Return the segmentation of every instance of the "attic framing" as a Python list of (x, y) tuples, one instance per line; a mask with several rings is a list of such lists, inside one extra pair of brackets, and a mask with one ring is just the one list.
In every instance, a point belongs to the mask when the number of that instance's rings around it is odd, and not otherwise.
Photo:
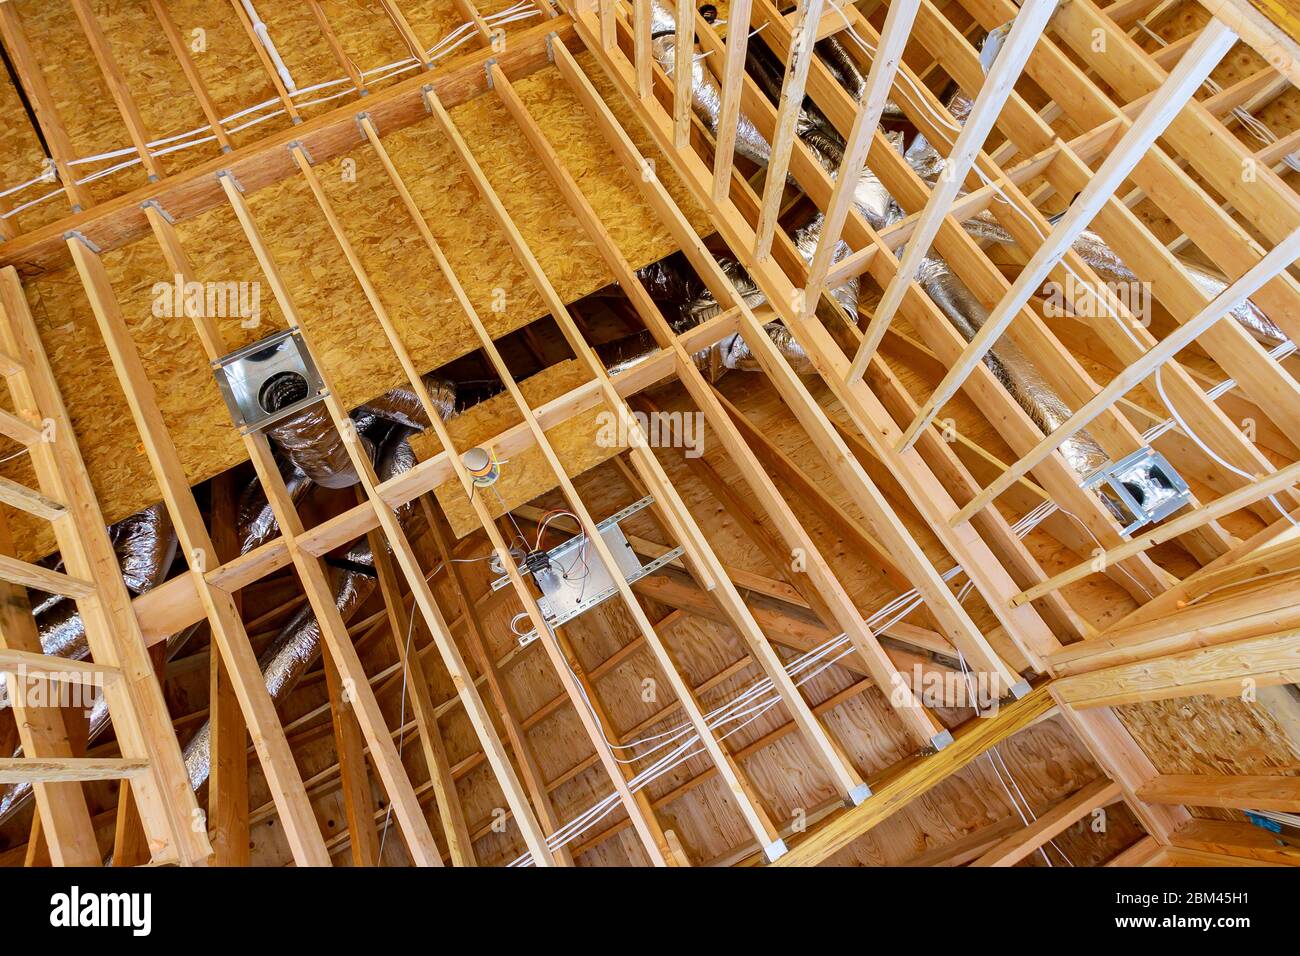
[[(1228, 315), (1248, 298), (1293, 342), (1300, 334), (1300, 198), (1286, 172), (1296, 129), (1254, 150), (1230, 126), (1297, 83), (1294, 39), (1245, 3), (1201, 0), (1207, 23), (1153, 54), (1134, 35), (1157, 0), (801, 2), (788, 13), (769, 0), (732, 2), (724, 30), (687, 2), (675, 5), (672, 74), (654, 57), (651, 0), (537, 2), (537, 19), (504, 35), (468, 0), (454, 2), (470, 48), (436, 64), (419, 20), (388, 0), (377, 20), (418, 64), (415, 75), (372, 90), (332, 26), (330, 3), (306, 11), (357, 97), (304, 116), (262, 41), (250, 44), (289, 125), (238, 145), (165, 3), (148, 4), (220, 155), (169, 171), (92, 3), (71, 0), (72, 12), (148, 182), (98, 201), (76, 176), (76, 152), (15, 1), (0, 0), (0, 35), (34, 109), (67, 210), (30, 230), (0, 218), (0, 366), (11, 398), (0, 432), (30, 452), (38, 488), (3, 479), (2, 506), (52, 525), (64, 571), (24, 560), (0, 521), (0, 670), (104, 688), (121, 755), (91, 756), (57, 709), (15, 706), (24, 758), (0, 760), (0, 782), (31, 781), (36, 805), (26, 862), (44, 845), (53, 863), (99, 864), (103, 857), (81, 781), (122, 779), (112, 846), (115, 862), (243, 864), (250, 824), (275, 817), (296, 866), (327, 866), (345, 848), (356, 865), (380, 864), (390, 816), (410, 864), (477, 865), (475, 843), (509, 825), (517, 864), (573, 866), (602, 842), (628, 833), (649, 865), (823, 864), (1026, 728), (1058, 717), (1103, 773), (1047, 805), (1032, 823), (988, 830), (923, 857), (1005, 867), (1025, 860), (1088, 814), (1122, 802), (1144, 832), (1123, 859), (1178, 866), (1233, 858), (1296, 865), (1295, 844), (1263, 842), (1247, 823), (1194, 816), (1187, 807), (1300, 809), (1294, 775), (1162, 772), (1120, 717), (1124, 705), (1298, 683), (1300, 640), (1294, 597), (1300, 398), (1292, 347), (1267, 348)], [(280, 533), (242, 554), (217, 519), (235, 520), (231, 487), (197, 497), (181, 434), (161, 401), (109, 264), (146, 246), (180, 282), (206, 282), (183, 224), (217, 211), (238, 225), (222, 238), (252, 257), (286, 327), (301, 335), (324, 381), (323, 407), (358, 478), (355, 499), (315, 522), (299, 506), (264, 432), (239, 435)], [(546, 515), (530, 505), (498, 508), (470, 471), (409, 340), (402, 289), (379, 280), (357, 232), (383, 224), (443, 282), (473, 351), (499, 381), (515, 423), (475, 443), (502, 460), (539, 452), (567, 517), (556, 527), (581, 536), (611, 577), (629, 642), (593, 667), (565, 628), (553, 628), (513, 546), (519, 520), (544, 529)], [(74, 426), (25, 288), (69, 268), (85, 298), (177, 540), (182, 571), (135, 598), (122, 586)], [(583, 382), (539, 404), (526, 397), (488, 312), (437, 237), (439, 225), (411, 187), (426, 174), (389, 147), (409, 127), (436, 132), (580, 370)], [(467, 138), (454, 108), (481, 98), (502, 109), (576, 227), (571, 241), (594, 253), (655, 345), (636, 365), (612, 375)], [(340, 350), (328, 346), (323, 306), (287, 276), (286, 261), (321, 253), (286, 241), (268, 196), (301, 187), (366, 308), (356, 349), (384, 353), (419, 400), (437, 451), (384, 479), (352, 422)], [(716, 315), (677, 331), (626, 255), (615, 210), (593, 196), (519, 86), (545, 70), (577, 105), (594, 142), (714, 299)], [(240, 593), (288, 571), (318, 621), (336, 763), (307, 778), (262, 673)], [(1086, 428), (1112, 463), (1150, 446), (1148, 403), (1164, 402), (1213, 452), (1161, 444), (1195, 486), (1178, 512), (1132, 534), (1062, 456), (1062, 444)], [(592, 412), (611, 415), (627, 441), (605, 466), (650, 507), (661, 541), (629, 537), (629, 547), (651, 558), (681, 547), (673, 576), (628, 580), (596, 525), (603, 515), (566, 466), (556, 431)], [(776, 568), (798, 555), (797, 577), (778, 580), (738, 566), (711, 539), (716, 516), (684, 493), (676, 453), (654, 448), (635, 416), (667, 384), (702, 418), (746, 488), (743, 498), (702, 461), (689, 467)], [(194, 624), (210, 633), (212, 746), (206, 833), (188, 825), (197, 804), (149, 655)], [(818, 481), (728, 399), (694, 357), (722, 341), (739, 340), (831, 480)], [(746, 757), (788, 738), (835, 791), (793, 826), (777, 815)], [(663, 795), (647, 789), (625, 743), (680, 710), (708, 763)], [(712, 720), (710, 692), (747, 667), (768, 683), (786, 720), (747, 746), (735, 746)], [(713, 811), (741, 821), (745, 839), (713, 859), (693, 859), (664, 808), (686, 791), (718, 782)], [(1072, 413), (1045, 432), (983, 359), (1003, 337), (1029, 354)], [(87, 622), (91, 659), (54, 663), (32, 629), (25, 588), (69, 595)], [(869, 772), (833, 708), (867, 691), (881, 695), (909, 753)], [(814, 525), (826, 520), (919, 609), (920, 623), (864, 612), (844, 562)], [(479, 595), (456, 562), (458, 542), (436, 491), (450, 484), (462, 494), (509, 587)], [(368, 535), (382, 605), (364, 629), (341, 616), (331, 576), (338, 550)], [(620, 728), (601, 680), (643, 652), (674, 699), (633, 728)], [(996, 689), (997, 714), (948, 725), (917, 679), (950, 661)], [(1084, 228), (1099, 234), (1150, 288), (1170, 322), (1153, 330), (1072, 246)], [(940, 256), (990, 314), (976, 334), (964, 338), (916, 278), (928, 254)], [(699, 683), (671, 628), (697, 616), (737, 634), (742, 661)], [(553, 797), (560, 786), (592, 770), (617, 806), (607, 827), (576, 829)], [(568, 771), (548, 775), (528, 732), (559, 710), (572, 711), (585, 756)], [(878, 126), (888, 102), (946, 158), (946, 174), (927, 184)], [(818, 700), (788, 666), (840, 634), (852, 683)], [(517, 706), (505, 676), (518, 659), (542, 656), (562, 691), (531, 714)], [(513, 597), (540, 640), (496, 658), (484, 605)], [(376, 164), (359, 186), (369, 218), (341, 208), (324, 172), (358, 150)], [(858, 101), (813, 51), (815, 41), (851, 35), (866, 85)], [(843, 139), (842, 162), (832, 171), (796, 132), (806, 96)], [(902, 217), (877, 229), (854, 201), (864, 168), (898, 201)], [(785, 68), (779, 98), (769, 97), (744, 65), (751, 28)], [(1202, 84), (1238, 42), (1269, 64), (1217, 93)], [(469, 817), (457, 783), (484, 767), (503, 800), (499, 815)], [(1095, 621), (1069, 587), (1094, 576), (1133, 608)], [(187, 342), (207, 365), (232, 351), (226, 327), (199, 313)], [(814, 254), (804, 257), (784, 215), (798, 201), (824, 216)], [(1227, 290), (1210, 296), (1174, 255), (1190, 246), (1215, 260)], [(772, 146), (765, 175), (734, 153), (742, 114)], [(698, 64), (720, 89), (718, 137), (691, 107)], [(1026, 513), (1044, 509), (1062, 561), (1046, 562), (1026, 544)], [(944, 130), (939, 73), (974, 101), (963, 129)], [(453, 712), (469, 720), (477, 751), (453, 763), (440, 726)], [(338, 778), (346, 830), (324, 833), (313, 796)], [(987, 31), (1015, 23), (990, 70), (958, 24)], [(855, 322), (831, 292), (853, 278), (880, 291)], [(964, 400), (986, 417), (991, 451), (943, 415)], [(1014, 239), (996, 255), (962, 224), (982, 212)], [(1117, 364), (1108, 380), (1068, 333), (1076, 321)], [(1051, 323), (1034, 301), (1046, 281), (1063, 290), (1070, 322)], [(380, 675), (368, 670), (367, 642), (386, 631), (398, 664)], [(815, 373), (802, 376), (766, 330), (779, 319)], [(765, 300), (754, 307), (718, 262), (724, 247)], [(250, 806), (244, 733), (266, 784), (266, 804)], [(922, 396), (891, 359), (901, 353), (930, 375)], [(435, 702), (424, 667), (445, 670), (456, 696)], [(402, 725), (394, 728), (380, 696), (400, 681)], [(1134, 211), (1145, 202), (1167, 219), (1169, 239)], [(417, 541), (398, 514), (409, 507), (429, 528)], [(645, 599), (682, 605), (654, 621)], [(257, 38), (244, 6), (234, 4), (241, 28)], [(454, 608), (432, 579), (444, 568)], [(411, 738), (428, 779), (412, 775)], [(1158, 546), (1178, 547), (1178, 574)], [(428, 665), (411, 634), (429, 637)]]

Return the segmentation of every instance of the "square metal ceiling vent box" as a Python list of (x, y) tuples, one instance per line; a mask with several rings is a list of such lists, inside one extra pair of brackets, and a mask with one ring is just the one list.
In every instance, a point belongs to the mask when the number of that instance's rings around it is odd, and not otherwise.
[(324, 384), (308, 349), (298, 332), (289, 328), (215, 360), (212, 365), (217, 383), (235, 423), (244, 434), (264, 429), (321, 400), (325, 393)]

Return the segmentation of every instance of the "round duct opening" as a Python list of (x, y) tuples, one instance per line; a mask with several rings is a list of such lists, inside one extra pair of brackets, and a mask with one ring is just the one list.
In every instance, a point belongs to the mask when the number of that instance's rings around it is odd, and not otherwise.
[(310, 390), (308, 381), (303, 375), (295, 371), (282, 371), (268, 378), (262, 385), (258, 393), (258, 401), (263, 410), (269, 413), (278, 411), (306, 398)]

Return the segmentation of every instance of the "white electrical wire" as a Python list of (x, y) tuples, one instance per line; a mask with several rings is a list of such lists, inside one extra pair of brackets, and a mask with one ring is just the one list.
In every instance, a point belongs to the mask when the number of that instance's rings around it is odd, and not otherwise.
[[(1158, 366), (1154, 374), (1156, 390), (1169, 415), (1167, 419), (1148, 430), (1144, 437), (1149, 442), (1175, 425), (1210, 458), (1232, 473), (1253, 481), (1255, 476), (1227, 462), (1200, 437), (1181, 416), (1165, 394), (1161, 375), (1162, 367)], [(1106, 312), (1138, 348), (1145, 350), (1125, 321), (1115, 311), (1108, 300), (1078, 274), (1066, 259), (1062, 258), (1058, 263)], [(997, 182), (989, 179), (977, 163), (971, 169), (982, 182), (994, 192), (996, 199), (1010, 208), (1030, 226), (1041, 241), (1047, 238), (1037, 223), (1014, 203)], [(1268, 144), (1278, 138), (1241, 107), (1234, 110), (1254, 134)], [(944, 113), (935, 110), (924, 96), (918, 96), (918, 101), (937, 124), (959, 133), (961, 128)], [(1295, 352), (1297, 345), (1287, 339), (1268, 353), (1276, 361)], [(1207, 396), (1213, 401), (1238, 384), (1230, 377), (1210, 391)], [(870, 57), (875, 55), (875, 49), (858, 35), (850, 24), (848, 33)], [(1274, 494), (1267, 497), (1283, 517), (1295, 525), (1300, 524), (1278, 501)], [(916, 84), (906, 72), (897, 74), (917, 93)], [(846, 24), (850, 23), (836, 0), (829, 0)], [(1207, 79), (1206, 84), (1215, 92), (1221, 92), (1221, 86)], [(1286, 161), (1299, 171), (1300, 165), (1289, 155)], [(1086, 525), (1076, 517), (1070, 516), (1087, 531)], [(1150, 594), (1132, 575), (1127, 575)], [(1154, 37), (1163, 44), (1163, 39), (1147, 30)], [(950, 141), (947, 145), (951, 149), (955, 142)], [(1139, 25), (1146, 29), (1145, 24), (1139, 21)]]
[[(240, 110), (218, 121), (226, 133), (234, 134), (287, 113), (277, 97)], [(68, 166), (83, 166), (124, 157), (123, 161), (73, 181), (77, 185), (84, 185), (143, 162), (135, 149), (126, 147), (68, 161)], [(146, 145), (151, 156), (161, 156), (217, 140), (206, 124), (189, 131), (150, 141)], [(425, 53), (431, 62), (444, 57), (474, 37), (475, 26), (467, 21), (451, 31)], [(531, 0), (520, 0), (509, 8), (483, 17), (484, 21), (494, 26), (502, 26), (542, 15)], [(422, 67), (414, 57), (361, 71), (363, 77), (383, 80)], [(324, 81), (305, 88), (296, 88), (289, 77), (285, 83), (291, 99), (350, 82), (348, 78)], [(0, 198), (15, 194), (39, 183), (58, 181), (50, 172), (56, 167), (46, 158), (47, 172), (28, 181), (0, 192)], [(61, 194), (64, 189), (58, 188), (0, 214), (0, 219), (7, 219)], [(297, 108), (304, 109), (353, 94), (355, 90), (349, 89), (296, 104)], [(246, 116), (254, 117), (236, 127), (229, 124)], [(268, 112), (254, 116), (269, 107), (277, 107)], [(271, 57), (278, 60), (278, 52)]]
[[(654, 745), (629, 760), (615, 756), (619, 762), (627, 764), (654, 754), (673, 744), (678, 745), (635, 775), (627, 784), (633, 794), (688, 760), (705, 752), (705, 748), (689, 722), (684, 722), (661, 732), (643, 736), (626, 744), (605, 741), (613, 750), (628, 750), (649, 744)], [(770, 678), (764, 678), (751, 685), (734, 698), (705, 714), (705, 726), (711, 731), (742, 720), (718, 738), (724, 739), (751, 724), (782, 701)], [(843, 658), (856, 652), (846, 634), (841, 634), (794, 658), (784, 667), (798, 687), (812, 680)], [(614, 811), (620, 803), (619, 795), (612, 793), (593, 805), (573, 820), (559, 828), (547, 840), (547, 846), (553, 851), (574, 841)], [(922, 604), (920, 592), (913, 589), (894, 598), (867, 619), (866, 625), (874, 631), (886, 631)], [(1022, 538), (1054, 511), (1046, 501), (1015, 523), (1011, 529)], [(961, 566), (955, 566), (940, 576), (947, 583), (964, 572)], [(524, 853), (508, 866), (532, 865), (531, 853)], [(965, 598), (973, 586), (968, 581), (958, 593), (959, 600)], [(592, 707), (584, 691), (582, 695), (586, 706)]]
[[(1255, 117), (1244, 106), (1236, 106), (1230, 112), (1236, 117), (1246, 130), (1258, 140), (1267, 146), (1277, 142), (1278, 138), (1271, 129)], [(1163, 47), (1170, 45), (1164, 38), (1149, 28), (1145, 18), (1137, 21), (1136, 26)], [(1223, 92), (1222, 86), (1208, 76), (1202, 84), (1213, 96)], [(1282, 157), (1282, 161), (1293, 170), (1300, 171), (1300, 157), (1292, 153)]]

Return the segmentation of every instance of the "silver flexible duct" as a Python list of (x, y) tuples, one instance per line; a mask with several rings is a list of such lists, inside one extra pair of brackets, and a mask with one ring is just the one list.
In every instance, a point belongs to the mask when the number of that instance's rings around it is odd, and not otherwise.
[[(314, 482), (329, 487), (347, 487), (342, 482), (356, 483), (356, 476), (336, 431), (327, 420), (322, 428), (320, 416), (325, 410), (319, 405), (269, 431), (286, 486), (296, 503)], [(385, 421), (420, 431), (431, 426), (418, 395), (410, 387), (398, 387), (356, 409), (350, 414), (359, 434), (368, 435), (376, 422)], [(239, 516), (241, 553), (247, 553), (274, 537), (278, 530), (272, 510), (258, 480), (254, 477), (240, 495)], [(436, 410), (445, 421), (456, 413), (456, 391), (453, 384), (431, 373), (421, 379)], [(324, 452), (313, 450), (312, 441), (322, 444)], [(325, 475), (326, 481), (317, 481), (312, 475)], [(310, 475), (302, 466), (305, 461), (311, 465)], [(366, 444), (367, 453), (373, 456), (373, 445)], [(296, 450), (291, 456), (288, 446)], [(345, 460), (339, 461), (340, 452)]]
[[(368, 452), (375, 453), (375, 471), (382, 481), (411, 469), (416, 460), (408, 440), (411, 433), (430, 424), (420, 401), (411, 389), (394, 389), (351, 414)], [(175, 554), (175, 536), (165, 507), (157, 505), (110, 528), (128, 584), (138, 594), (161, 582)], [(319, 628), (309, 608), (302, 609), (287, 623), (259, 660), (273, 700), (280, 700), (319, 654)], [(254, 480), (241, 495), (240, 512), (241, 554), (270, 538), (276, 526), (259, 483)], [(41, 636), (46, 653), (73, 656), (50, 648), (56, 646), (86, 654), (83, 628), (73, 606), (71, 622), (59, 602), (46, 598), (33, 606), (59, 624), (57, 631), (50, 626), (50, 644)], [(375, 588), (374, 577), (346, 566), (334, 575), (335, 603), (347, 622)], [(196, 789), (208, 776), (210, 727), (206, 722), (183, 751), (187, 769)], [(424, 379), (436, 409), (445, 419), (455, 414), (456, 396), (454, 384), (428, 374)], [(286, 481), (295, 502), (311, 487), (313, 481), (275, 446)], [(32, 792), (30, 784), (14, 784), (0, 796), (0, 823), (25, 804)], [(373, 568), (373, 559), (367, 541), (361, 538), (346, 555), (345, 564)], [(422, 515), (411, 501), (395, 512), (409, 534), (420, 534)], [(89, 717), (91, 740), (107, 725), (109, 717), (104, 697), (98, 697)], [(338, 436), (332, 425), (327, 434), (315, 420), (303, 421), (295, 437), (314, 431), (324, 443)], [(181, 645), (193, 628), (168, 640), (169, 648)], [(315, 465), (334, 459), (328, 454), (314, 456)], [(320, 471), (328, 481), (337, 481), (338, 475)]]
[[(1046, 435), (1067, 421), (1072, 412), (1029, 359), (1009, 337), (1004, 334), (984, 357), (984, 363)], [(964, 338), (969, 342), (988, 319), (988, 311), (951, 270), (942, 258), (926, 257), (918, 269), (916, 280)], [(1086, 430), (1081, 430), (1061, 443), (1060, 451), (1073, 471), (1082, 479), (1107, 463), (1108, 457)]]
[[(717, 134), (721, 105), (721, 89), (711, 71), (706, 68), (700, 51), (696, 48), (693, 52), (692, 69), (692, 105), (695, 113), (713, 134)], [(673, 12), (657, 0), (652, 0), (651, 13), (652, 54), (671, 79), (675, 74), (675, 18)], [(742, 112), (739, 116), (736, 134), (736, 149), (741, 155), (765, 167), (770, 159), (770, 145)]]
[[(637, 274), (657, 302), (677, 311), (676, 318), (670, 322), (674, 332), (679, 334), (704, 322), (721, 312), (717, 302), (688, 267), (677, 263), (671, 257), (639, 270)], [(721, 370), (759, 371), (760, 367), (752, 355), (748, 343), (737, 333), (692, 356), (696, 365), (712, 381)], [(597, 353), (612, 375), (626, 370), (641, 362), (658, 347), (649, 333), (641, 333), (598, 348)], [(816, 374), (808, 356), (780, 321), (765, 323), (764, 330), (798, 375)], [(765, 303), (766, 299), (746, 271), (732, 259), (719, 256), (718, 265), (751, 310)]]
[[(1071, 247), (1104, 283), (1137, 289), (1141, 281), (1116, 252), (1095, 232), (1084, 230)], [(1285, 334), (1249, 298), (1230, 313), (1239, 324), (1265, 347), (1275, 346), (1287, 340)], [(945, 159), (920, 134), (905, 153), (905, 157), (916, 173), (923, 179), (932, 180), (944, 169)], [(1015, 244), (1015, 239), (986, 211), (963, 222), (963, 227), (975, 238), (1006, 244)], [(1220, 294), (1228, 285), (1227, 279), (1179, 256), (1178, 263), (1205, 296), (1211, 299)], [(947, 109), (959, 125), (964, 124), (973, 102), (958, 91), (948, 100)]]

